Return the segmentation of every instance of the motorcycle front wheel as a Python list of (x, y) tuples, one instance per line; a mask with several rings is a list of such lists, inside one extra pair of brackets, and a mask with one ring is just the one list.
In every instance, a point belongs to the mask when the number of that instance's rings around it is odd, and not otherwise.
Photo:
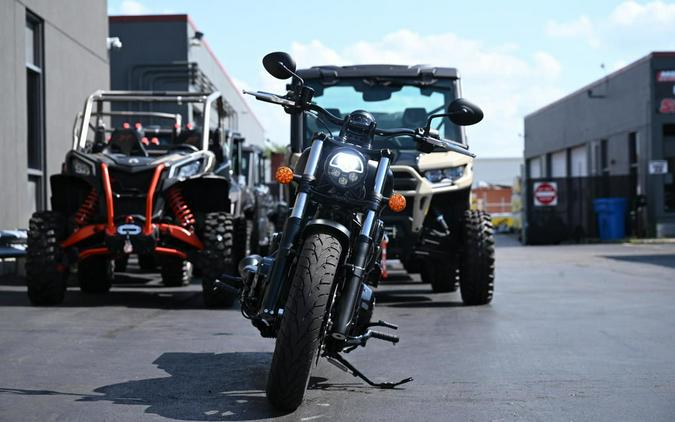
[(311, 367), (318, 350), (322, 325), (329, 301), (332, 286), (340, 259), (342, 248), (340, 242), (332, 235), (324, 233), (314, 233), (306, 238), (299, 256), (280, 325), (266, 390), (267, 397), (274, 406), (282, 410), (293, 411), (301, 404), (309, 381)]

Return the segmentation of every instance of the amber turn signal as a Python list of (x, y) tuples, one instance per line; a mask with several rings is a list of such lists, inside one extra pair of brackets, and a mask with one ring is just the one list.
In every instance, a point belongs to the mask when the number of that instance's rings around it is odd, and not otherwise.
[(292, 182), (294, 174), (292, 169), (286, 166), (282, 166), (277, 169), (275, 173), (275, 179), (278, 183), (286, 185)]
[(406, 207), (406, 200), (404, 196), (399, 193), (396, 193), (392, 194), (388, 201), (388, 205), (391, 210), (395, 212), (399, 212), (403, 211)]

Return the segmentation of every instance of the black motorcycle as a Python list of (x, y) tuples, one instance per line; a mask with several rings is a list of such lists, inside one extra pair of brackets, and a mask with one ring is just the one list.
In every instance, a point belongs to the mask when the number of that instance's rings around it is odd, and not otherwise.
[(276, 337), (276, 345), (266, 390), (268, 399), (279, 409), (294, 410), (301, 404), (308, 382), (312, 363), (322, 355), (337, 366), (373, 386), (389, 389), (413, 380), (412, 378), (390, 383), (374, 383), (341, 356), (375, 338), (396, 344), (399, 340), (397, 336), (373, 330), (372, 327), (398, 328), (393, 324), (383, 321), (371, 322), (375, 296), (370, 286), (376, 285), (381, 275), (381, 244), (384, 234), (383, 222), (380, 217), (385, 205), (397, 212), (405, 208), (405, 197), (393, 192), (393, 177), (390, 168), (392, 151), (370, 147), (374, 137), (413, 137), (420, 151), (447, 150), (473, 156), (463, 144), (443, 139), (431, 126), (432, 119), (446, 117), (457, 125), (471, 125), (480, 121), (484, 115), (478, 107), (462, 99), (451, 102), (446, 113), (430, 115), (425, 128), (379, 130), (374, 117), (366, 111), (358, 110), (341, 119), (312, 102), (313, 92), (295, 72), (295, 63), (287, 53), (275, 52), (264, 57), (263, 66), (273, 76), (280, 79), (294, 78), (289, 92), (283, 96), (262, 92), (245, 92), (260, 100), (282, 106), (289, 113), (310, 113), (341, 128), (338, 135), (319, 132), (313, 135), (311, 146), (304, 151), (293, 171), (287, 167), (280, 168), (275, 175), (277, 181), (285, 184), (294, 183), (294, 203), (282, 233), (276, 237), (269, 256), (250, 255), (240, 262), (242, 312), (265, 337)]

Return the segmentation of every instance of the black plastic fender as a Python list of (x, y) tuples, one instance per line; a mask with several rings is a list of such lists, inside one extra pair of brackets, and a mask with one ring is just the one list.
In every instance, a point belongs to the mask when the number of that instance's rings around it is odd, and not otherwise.
[(348, 228), (341, 224), (332, 220), (324, 219), (312, 219), (306, 223), (303, 233), (303, 237), (305, 237), (311, 233), (315, 232), (319, 228), (328, 230), (338, 238), (345, 251), (349, 248), (351, 236), (351, 232)]

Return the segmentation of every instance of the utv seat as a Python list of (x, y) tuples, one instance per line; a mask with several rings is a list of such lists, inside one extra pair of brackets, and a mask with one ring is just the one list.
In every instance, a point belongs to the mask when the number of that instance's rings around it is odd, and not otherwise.
[(121, 153), (128, 156), (138, 156), (147, 157), (148, 153), (142, 143), (141, 138), (141, 134), (136, 130), (129, 128), (118, 128), (113, 131), (107, 148), (110, 153)]
[(193, 146), (200, 150), (202, 149), (202, 132), (196, 129), (189, 128), (181, 132), (182, 133), (178, 136), (177, 145), (184, 144)]
[(411, 107), (404, 110), (402, 117), (402, 126), (409, 128), (417, 128), (424, 127), (428, 116), (427, 112), (425, 108), (415, 107)]

